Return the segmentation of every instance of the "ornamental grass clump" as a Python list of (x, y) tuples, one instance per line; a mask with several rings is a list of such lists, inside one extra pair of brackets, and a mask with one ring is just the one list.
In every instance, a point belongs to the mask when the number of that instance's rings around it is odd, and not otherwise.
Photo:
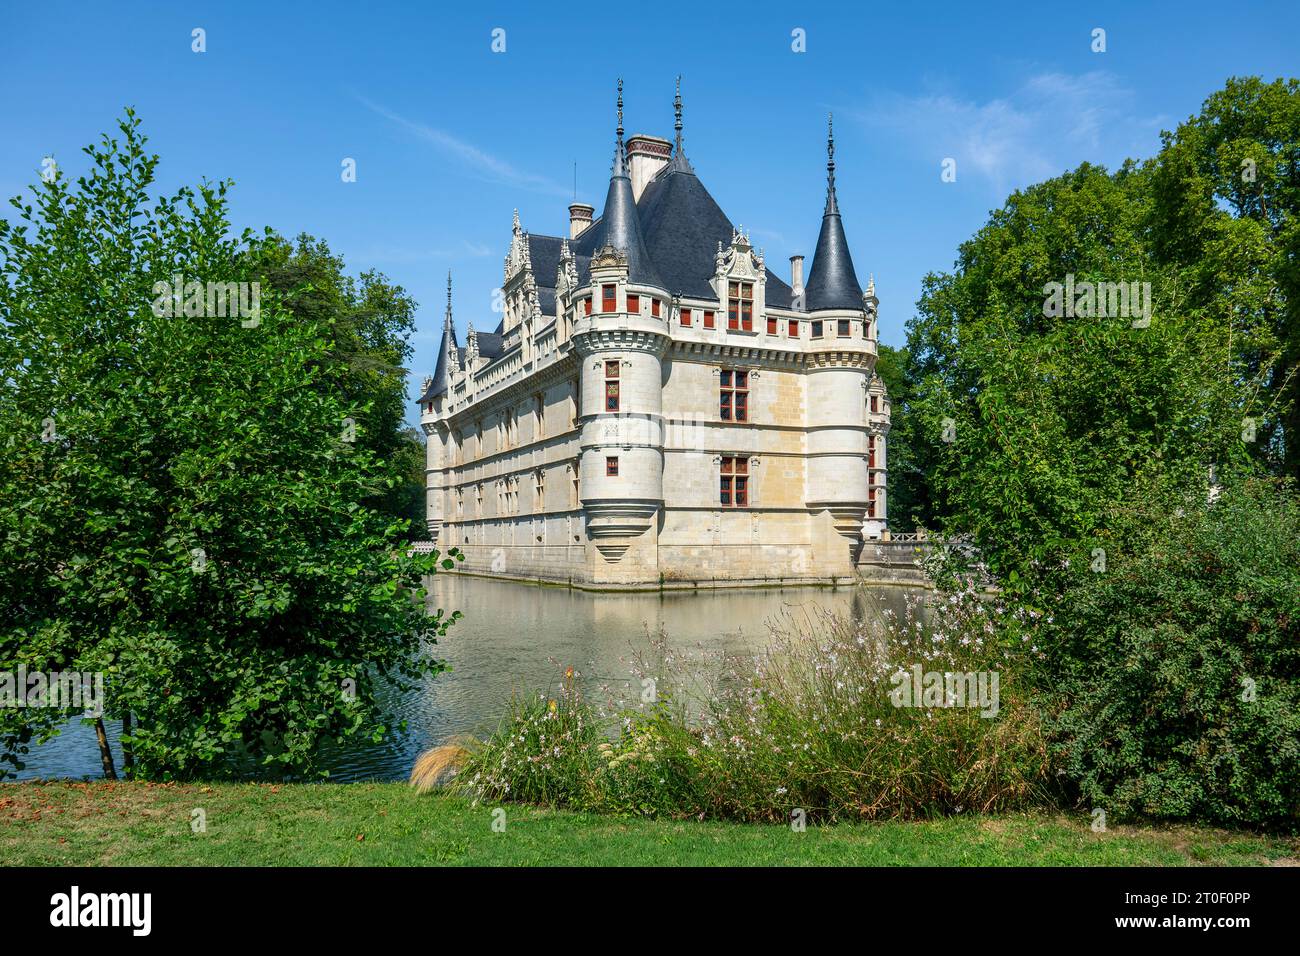
[(1021, 676), (1039, 652), (1020, 643), (1018, 620), (970, 589), (949, 594), (929, 610), (914, 600), (899, 620), (887, 612), (861, 621), (826, 613), (801, 616), (787, 613), (771, 623), (772, 644), (762, 656), (743, 662), (678, 657), (652, 648), (659, 672), (636, 671), (641, 686), (657, 688), (651, 700), (634, 706), (598, 707), (580, 696), (569, 670), (557, 698), (519, 699), (495, 733), (460, 754), (461, 766), (449, 787), (485, 800), (512, 799), (614, 814), (780, 821), (801, 810), (806, 819), (825, 821), (923, 817), (965, 812), (996, 812), (1027, 806), (1046, 797), (1048, 752)]

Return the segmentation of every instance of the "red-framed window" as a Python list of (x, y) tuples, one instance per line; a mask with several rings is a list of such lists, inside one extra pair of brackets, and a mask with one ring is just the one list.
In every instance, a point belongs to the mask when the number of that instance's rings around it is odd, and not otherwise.
[(620, 370), (620, 360), (608, 360), (604, 362), (605, 370), (605, 411), (619, 411), (620, 405), (620, 384), (619, 380)]
[(626, 297), (627, 301), (627, 312), (633, 314), (639, 314), (640, 310), (639, 295), (630, 293), (628, 293)]
[(793, 338), (799, 338), (799, 326), (797, 320), (789, 320), (788, 325), (788, 337)]
[(720, 374), (720, 418), (725, 421), (748, 421), (748, 372), (743, 369), (721, 369)]
[(688, 308), (681, 308), (679, 319), (681, 325), (689, 327), (692, 323), (691, 318), (691, 310)]
[(706, 329), (713, 329), (715, 326), (715, 315), (714, 311), (708, 310), (703, 311), (703, 327)]
[(728, 303), (728, 330), (737, 330), (752, 331), (753, 307), (753, 283), (731, 281), (728, 287), (729, 294)]
[(591, 315), (592, 311), (592, 297), (586, 297), (583, 301), (583, 305), (584, 315)]
[(660, 317), (661, 313), (660, 301), (657, 299), (651, 299), (651, 313), (652, 317)]
[(720, 459), (720, 502), (723, 507), (746, 507), (748, 503), (748, 458), (725, 456)]
[(607, 476), (618, 476), (619, 472), (619, 460), (617, 456), (606, 456), (606, 472)]
[(769, 316), (766, 321), (767, 329), (767, 334), (772, 335), (778, 335), (778, 321), (774, 316)]
[(839, 337), (848, 337), (850, 334), (850, 320), (842, 319), (838, 320), (837, 329), (837, 333)]
[(610, 313), (616, 311), (616, 286), (612, 284), (602, 285), (602, 313)]
[(876, 414), (879, 410), (879, 399), (877, 395), (870, 395), (870, 411)]
[(868, 489), (867, 517), (874, 518), (876, 509), (876, 489), (872, 487)]
[(868, 460), (869, 468), (874, 468), (876, 465), (876, 436), (868, 436)]

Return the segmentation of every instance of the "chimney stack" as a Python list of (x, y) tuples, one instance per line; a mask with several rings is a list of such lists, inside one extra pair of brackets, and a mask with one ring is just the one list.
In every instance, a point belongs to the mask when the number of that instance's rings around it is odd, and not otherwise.
[(643, 134), (636, 134), (627, 141), (627, 154), (634, 201), (638, 201), (647, 184), (670, 162), (672, 155), (672, 145), (668, 140)]
[(794, 297), (804, 294), (804, 281), (803, 274), (804, 256), (802, 254), (790, 256), (792, 281), (791, 286)]
[(569, 206), (570, 224), (570, 239), (575, 239), (593, 223), (594, 207), (587, 204), (574, 202)]

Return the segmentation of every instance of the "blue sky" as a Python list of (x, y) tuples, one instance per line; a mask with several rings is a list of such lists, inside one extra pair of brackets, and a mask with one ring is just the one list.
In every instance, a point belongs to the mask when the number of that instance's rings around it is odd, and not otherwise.
[[(232, 178), (235, 224), (323, 236), (355, 271), (375, 267), (410, 290), (421, 305), (411, 388), (434, 366), (448, 268), (455, 274), (457, 327), (495, 328), (490, 295), (501, 279), (513, 208), (530, 231), (564, 235), (576, 161), (578, 198), (601, 207), (613, 145), (615, 79), (625, 78), (626, 130), (671, 137), (674, 78), (683, 75), (686, 151), (700, 177), (733, 221), (745, 226), (778, 275), (787, 275), (789, 254), (813, 252), (824, 198), (826, 112), (836, 113), (838, 196), (859, 277), (876, 276), (883, 341), (900, 345), (926, 272), (950, 268), (958, 247), (1013, 190), (1090, 160), (1110, 166), (1157, 151), (1160, 131), (1177, 125), (1231, 75), (1293, 76), (1300, 73), (1300, 4), (864, 4), (605, 4), (250, 3), (16, 3), (0, 0), (0, 60), (7, 65), (8, 94), (0, 123), (0, 196), (9, 197), (37, 178), (45, 155), (74, 175), (85, 169), (81, 147), (112, 127), (125, 104), (135, 105), (161, 161), (162, 188), (204, 179)], [(343, 159), (356, 159), (357, 182), (341, 181)], [(194, 28), (206, 30), (207, 53), (191, 51)], [(944, 158), (956, 160), (956, 182), (941, 180)], [(1105, 29), (1106, 51), (1093, 53), (1093, 29)], [(806, 31), (806, 53), (791, 50), (795, 29)], [(496, 28), (505, 30), (505, 53), (490, 49)]]

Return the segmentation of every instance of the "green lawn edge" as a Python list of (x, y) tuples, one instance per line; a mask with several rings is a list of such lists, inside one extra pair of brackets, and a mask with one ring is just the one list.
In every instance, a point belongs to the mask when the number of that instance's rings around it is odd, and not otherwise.
[(801, 833), (788, 826), (617, 818), (509, 804), (498, 808), (444, 795), (419, 795), (400, 783), (304, 784), (167, 784), (59, 781), (0, 784), (0, 863), (9, 866), (444, 866), (790, 866), (1074, 866), (1295, 865), (1300, 862), (1300, 840), (1187, 826), (1114, 827), (1094, 833), (1087, 818), (1057, 814), (957, 817), (933, 821), (810, 826)]

